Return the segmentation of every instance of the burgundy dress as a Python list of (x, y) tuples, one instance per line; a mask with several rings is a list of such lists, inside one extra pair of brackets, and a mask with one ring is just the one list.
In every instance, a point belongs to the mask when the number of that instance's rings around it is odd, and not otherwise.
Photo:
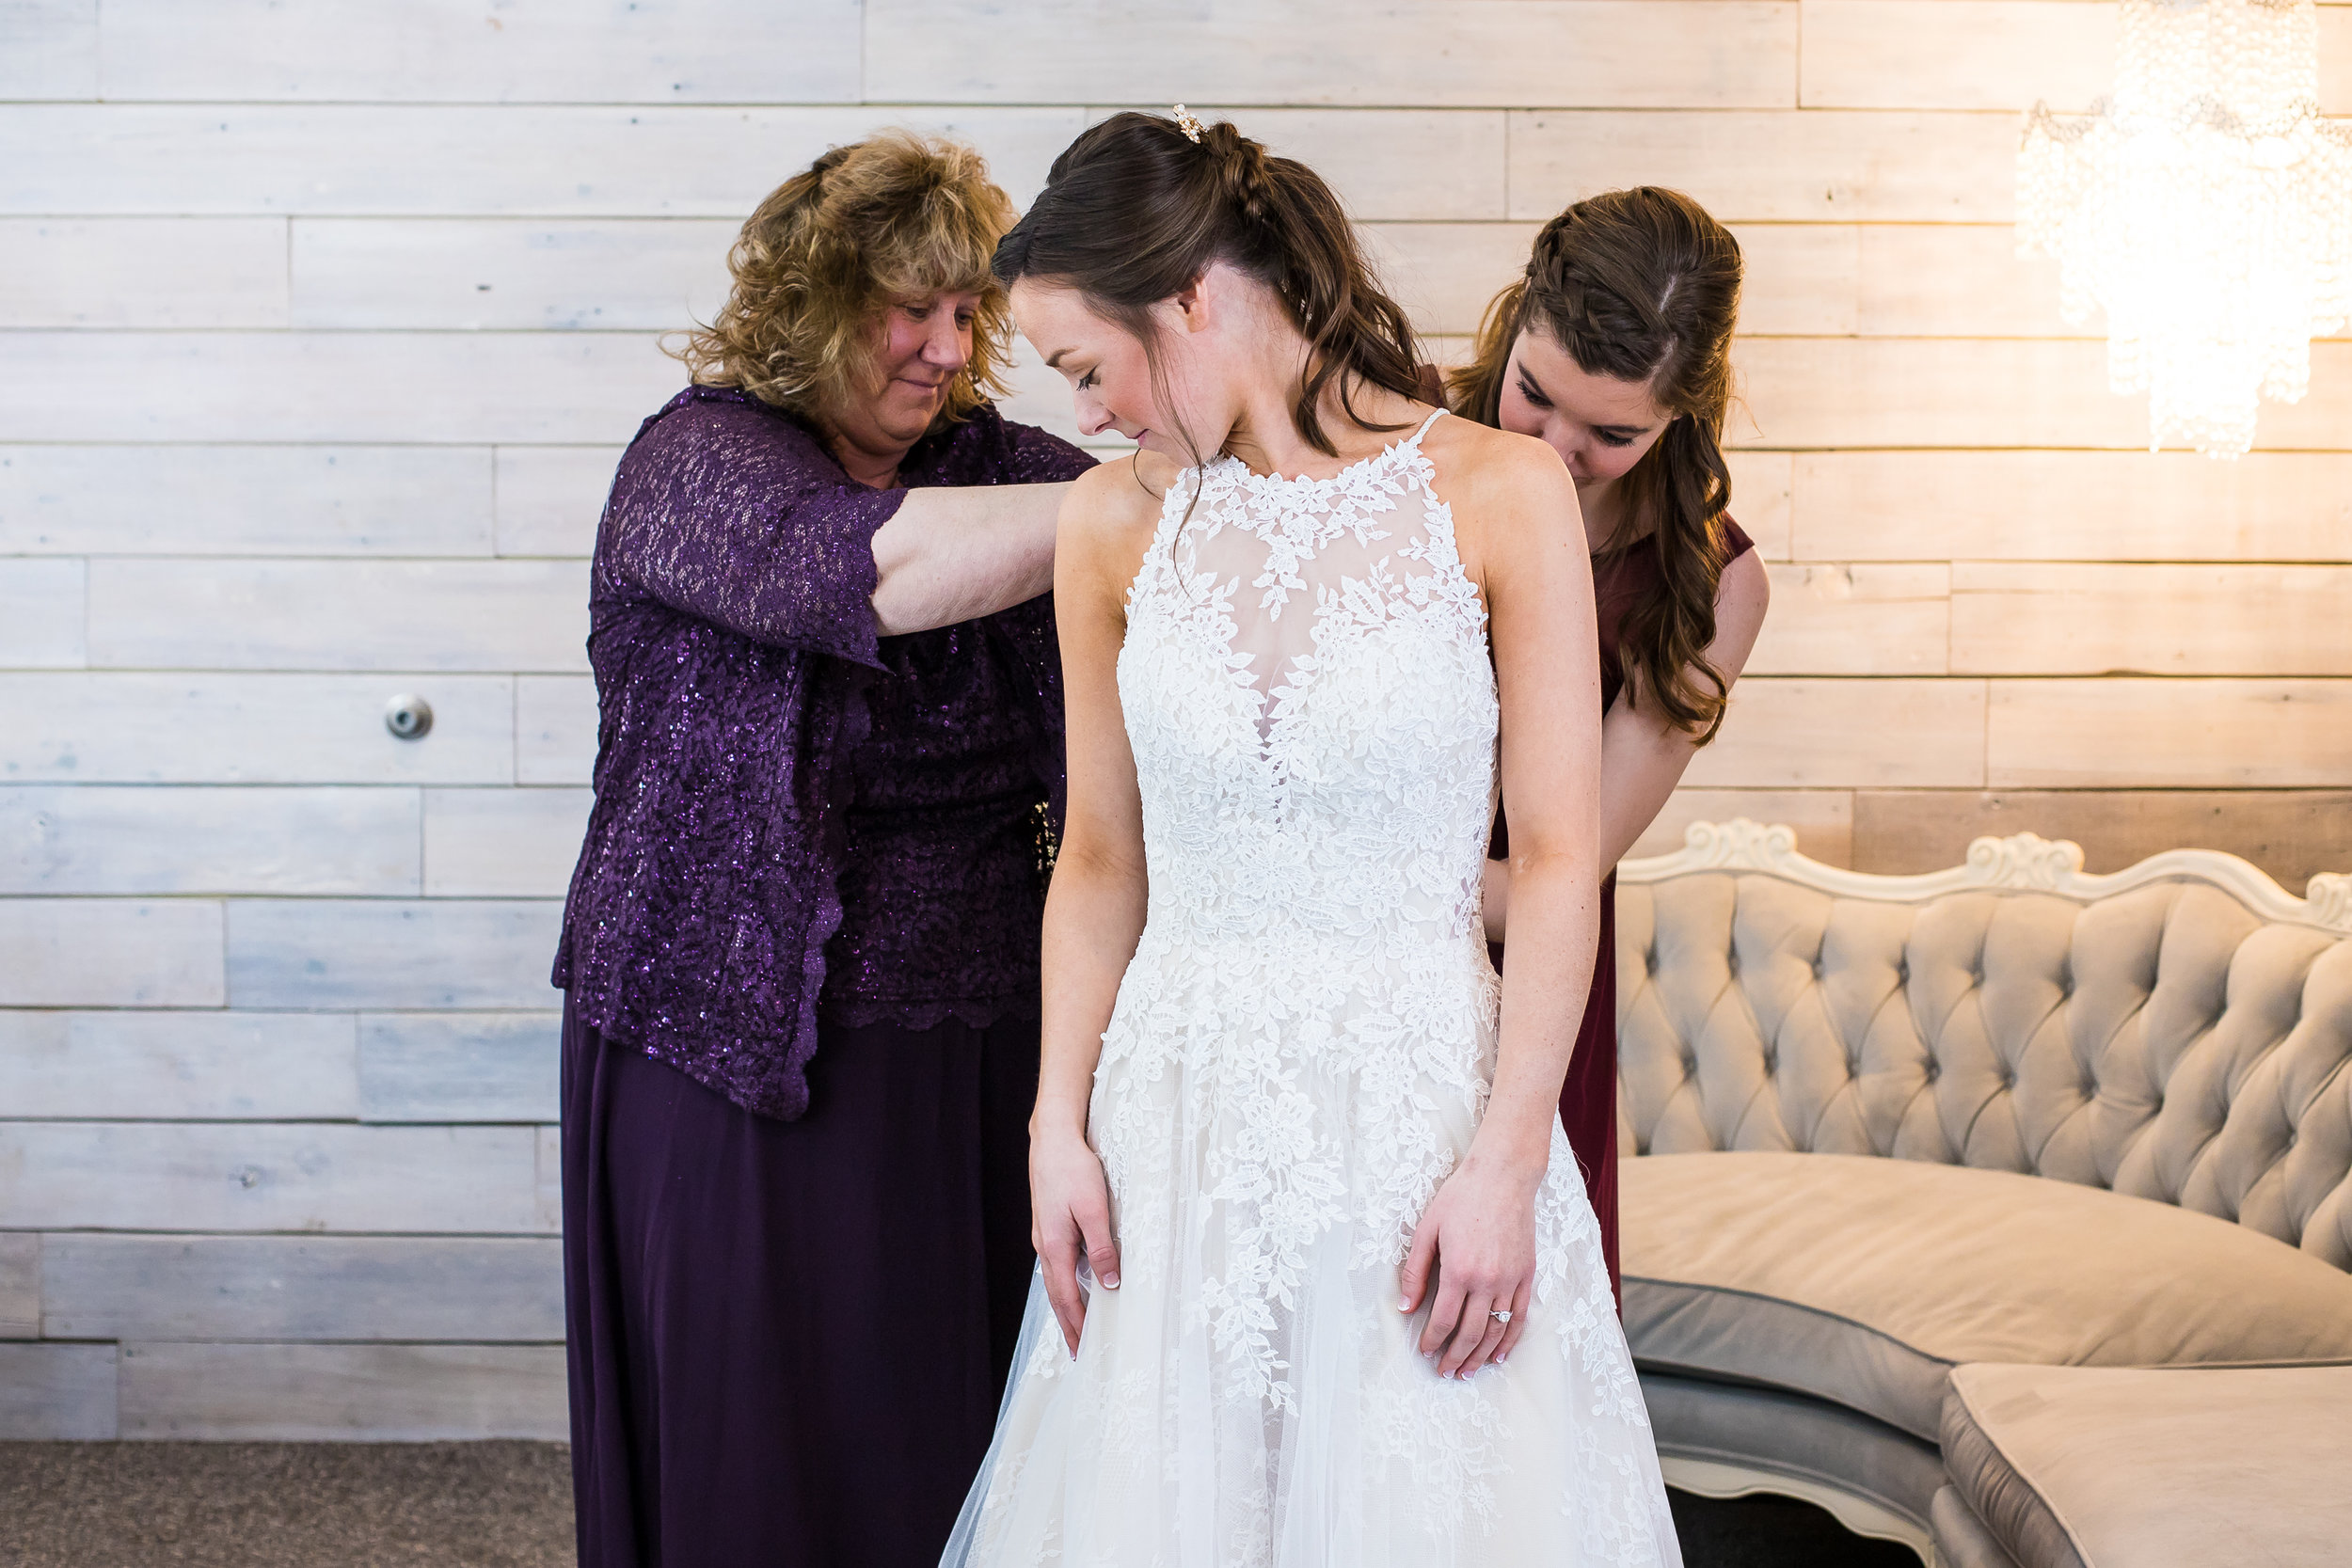
[[(564, 1215), (576, 1505), (582, 1568), (932, 1568), (990, 1438), (1031, 1273), (1025, 1124), (1036, 1091), (1041, 852), (1062, 792), (1059, 681), (1050, 599), (913, 637), (875, 636), (871, 537), (905, 496), (855, 486), (804, 425), (738, 393), (697, 388), (648, 420), (620, 467), (592, 569), (590, 650), (602, 708), (596, 803), (571, 894), (556, 979), (568, 990), (564, 1036)], [(1082, 452), (984, 411), (909, 451), (900, 477), (909, 486), (1067, 481), (1092, 465)]]
[[(1614, 924), (1616, 881), (1613, 867), (1603, 884), (1596, 967), (1560, 1102), (1561, 1117), (1598, 1222), (1611, 1284), (1622, 1308), (1618, 1224), (1616, 975)], [(1626, 616), (1658, 583), (1660, 572), (1654, 534), (1624, 549), (1593, 560), (1603, 714), (1609, 712), (1625, 687), (1625, 673), (1619, 647)], [(1752, 540), (1728, 516), (1724, 520), (1726, 563), (1755, 547)], [(1501, 859), (1507, 854), (1507, 824), (1499, 812), (1491, 856)], [(1494, 949), (1499, 966), (1502, 948)]]

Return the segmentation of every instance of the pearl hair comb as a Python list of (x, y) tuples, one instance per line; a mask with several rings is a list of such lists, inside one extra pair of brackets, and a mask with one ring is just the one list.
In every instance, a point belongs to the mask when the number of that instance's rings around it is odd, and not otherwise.
[(1200, 120), (1187, 110), (1184, 104), (1180, 103), (1173, 105), (1173, 117), (1179, 127), (1192, 143), (1199, 144), (1201, 139), (1202, 126)]

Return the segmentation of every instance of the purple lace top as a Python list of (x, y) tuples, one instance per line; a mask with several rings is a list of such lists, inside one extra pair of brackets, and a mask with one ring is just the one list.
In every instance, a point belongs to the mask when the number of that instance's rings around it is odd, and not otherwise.
[[(1050, 598), (938, 631), (880, 640), (872, 619), (872, 536), (904, 498), (852, 483), (804, 423), (730, 388), (689, 388), (643, 425), (619, 467), (592, 563), (589, 652), (601, 703), (595, 806), (571, 889), (553, 977), (583, 1022), (676, 1068), (751, 1111), (789, 1120), (804, 1113), (819, 1011), (850, 1021), (978, 1021), (1036, 1003), (1041, 824), (1057, 815), (1061, 785), (1059, 677)], [(903, 485), (1054, 483), (1074, 478), (1092, 463), (1068, 444), (985, 410), (913, 448), (899, 468)]]

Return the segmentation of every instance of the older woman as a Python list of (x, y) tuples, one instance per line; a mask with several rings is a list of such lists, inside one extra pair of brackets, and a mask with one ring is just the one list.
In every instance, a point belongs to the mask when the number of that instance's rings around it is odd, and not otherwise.
[(571, 892), (554, 980), (568, 990), (564, 1040), (564, 1209), (580, 1559), (589, 1568), (933, 1563), (989, 1438), (1030, 1274), (1025, 1123), (1036, 1083), (1041, 889), (1061, 784), (1059, 688), (1049, 588), (1055, 515), (1088, 457), (1046, 434), (1005, 422), (987, 401), (1006, 343), (1005, 304), (988, 261), (1013, 212), (970, 150), (895, 133), (829, 152), (758, 207), (732, 253), (733, 295), (684, 352), (696, 382), (644, 424), (620, 466), (595, 552), (590, 651), (602, 705), (595, 807)]

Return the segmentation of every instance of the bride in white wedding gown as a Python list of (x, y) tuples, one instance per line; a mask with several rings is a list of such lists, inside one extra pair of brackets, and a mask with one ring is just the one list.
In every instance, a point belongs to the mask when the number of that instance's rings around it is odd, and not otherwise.
[[(1598, 705), (1590, 579), (1571, 482), (1547, 447), (1437, 414), (1416, 400), (1411, 332), (1365, 271), (1339, 206), (1312, 173), (1218, 127), (1124, 114), (1082, 135), (997, 256), (1024, 334), (1073, 385), (1089, 433), (1116, 428), (1147, 450), (1080, 480), (1064, 512), (1056, 570), (1068, 717), (1069, 815), (1045, 920), (1044, 1056), (1031, 1155), (1041, 1271), (996, 1435), (945, 1560), (960, 1568), (1477, 1568), (1680, 1561), (1655, 1451), (1582, 1186), (1553, 1112), (1591, 969), (1597, 915)], [(1515, 875), (1509, 971), (1499, 982), (1486, 955), (1479, 896), (1488, 826), (1500, 786), (1510, 793)]]

